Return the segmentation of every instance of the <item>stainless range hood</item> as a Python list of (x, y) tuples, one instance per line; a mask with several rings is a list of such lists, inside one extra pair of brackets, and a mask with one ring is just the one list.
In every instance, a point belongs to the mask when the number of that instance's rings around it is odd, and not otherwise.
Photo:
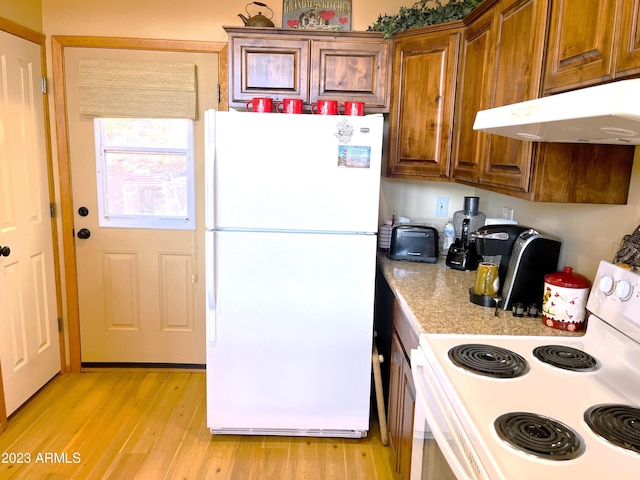
[(640, 144), (640, 79), (632, 79), (605, 84), (481, 111), (477, 113), (473, 129), (522, 140), (549, 142), (636, 145)]

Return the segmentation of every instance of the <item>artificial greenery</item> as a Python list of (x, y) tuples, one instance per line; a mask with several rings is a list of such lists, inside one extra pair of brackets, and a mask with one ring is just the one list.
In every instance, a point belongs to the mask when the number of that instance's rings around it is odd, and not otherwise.
[(395, 15), (380, 15), (375, 23), (367, 28), (368, 31), (374, 31), (383, 32), (386, 39), (396, 33), (420, 27), (453, 21), (463, 18), (482, 2), (482, 0), (451, 0), (447, 3), (443, 5), (441, 0), (419, 0), (411, 7), (401, 7), (399, 13)]

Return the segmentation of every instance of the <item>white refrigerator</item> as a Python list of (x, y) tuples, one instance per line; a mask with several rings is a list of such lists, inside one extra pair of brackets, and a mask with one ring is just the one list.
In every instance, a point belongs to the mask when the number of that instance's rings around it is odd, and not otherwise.
[(383, 123), (381, 114), (361, 117), (224, 112), (210, 111), (206, 115), (206, 153), (207, 389), (207, 424), (211, 433), (357, 437), (366, 436), (369, 423), (375, 268)]

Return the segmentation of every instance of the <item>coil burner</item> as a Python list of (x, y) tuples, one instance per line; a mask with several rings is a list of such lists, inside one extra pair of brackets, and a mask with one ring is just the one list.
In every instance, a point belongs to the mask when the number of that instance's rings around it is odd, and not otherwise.
[(598, 367), (598, 362), (594, 357), (587, 353), (578, 349), (561, 345), (545, 345), (533, 349), (533, 355), (542, 362), (565, 370), (576, 372), (587, 372), (596, 370)]
[(500, 438), (513, 447), (520, 451), (542, 458), (555, 461), (576, 459), (585, 451), (585, 446), (581, 437), (569, 427), (558, 421), (538, 414), (526, 412), (513, 412), (502, 415), (495, 420), (494, 426)]
[(526, 360), (515, 352), (496, 346), (484, 344), (463, 344), (453, 347), (448, 351), (448, 355), (451, 361), (456, 365), (466, 370), (486, 376), (503, 379), (510, 378), (515, 378), (526, 374), (529, 370), (529, 366)]
[(584, 420), (595, 433), (604, 439), (622, 448), (632, 451), (636, 453), (640, 453), (640, 408), (617, 404), (603, 404), (591, 407), (584, 414)]

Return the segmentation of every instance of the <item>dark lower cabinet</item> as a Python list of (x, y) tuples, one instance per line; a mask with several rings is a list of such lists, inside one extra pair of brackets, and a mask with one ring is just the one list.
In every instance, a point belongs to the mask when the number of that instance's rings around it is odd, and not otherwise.
[(394, 331), (391, 348), (391, 364), (388, 412), (389, 430), (391, 442), (396, 454), (396, 470), (400, 475), (402, 479), (409, 479), (410, 475), (413, 422), (415, 403), (415, 389), (412, 377), (409, 359), (402, 346), (398, 334)]

